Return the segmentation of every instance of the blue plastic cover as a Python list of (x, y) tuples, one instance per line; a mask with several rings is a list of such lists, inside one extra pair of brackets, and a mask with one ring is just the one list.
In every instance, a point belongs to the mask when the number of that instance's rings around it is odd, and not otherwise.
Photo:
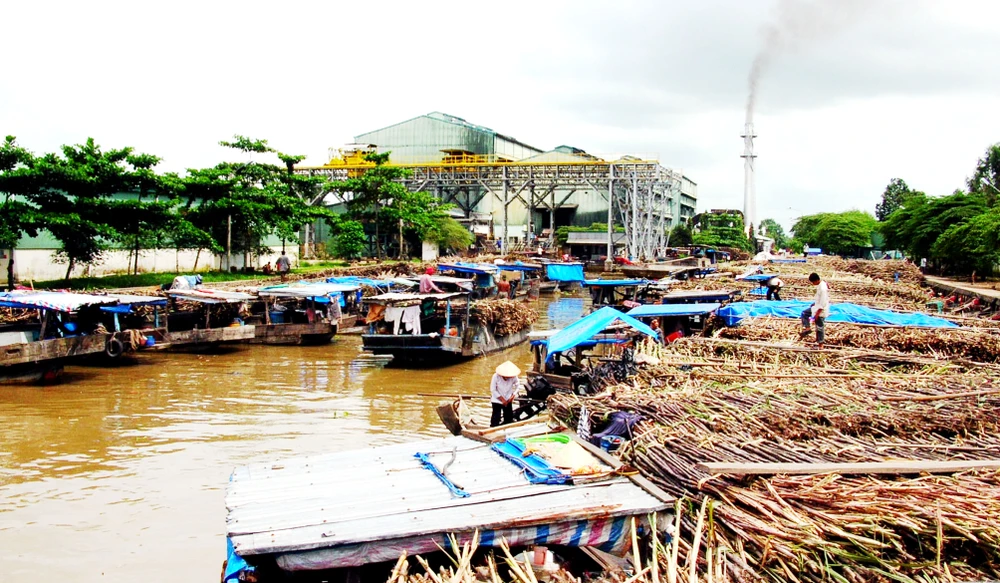
[(330, 283), (346, 285), (362, 285), (370, 287), (388, 289), (394, 284), (388, 280), (381, 280), (363, 277), (347, 276), (342, 276), (340, 277), (331, 277), (326, 279), (326, 283)]
[(693, 303), (691, 304), (645, 304), (632, 309), (627, 314), (636, 318), (643, 317), (682, 316), (701, 315), (713, 312), (721, 307), (721, 303)]
[(550, 359), (557, 353), (571, 349), (591, 340), (614, 322), (620, 320), (642, 333), (655, 338), (659, 335), (647, 325), (624, 313), (612, 307), (607, 306), (577, 321), (558, 332), (548, 339), (548, 358)]
[(752, 275), (749, 275), (740, 279), (749, 281), (765, 282), (770, 279), (778, 276), (775, 274), (756, 274)]
[(540, 268), (539, 266), (527, 265), (520, 263), (513, 264), (499, 264), (495, 266), (502, 271), (518, 271), (527, 272), (539, 270)]
[(599, 280), (585, 280), (584, 282), (586, 286), (608, 287), (631, 286), (642, 285), (648, 283), (646, 280), (640, 279), (605, 280), (597, 279)]
[(807, 259), (771, 259), (770, 262), (773, 263), (783, 264), (798, 263), (807, 263)]
[(227, 536), (227, 558), (222, 580), (223, 583), (235, 583), (239, 581), (241, 574), (255, 571), (254, 567), (249, 566), (241, 556), (236, 553), (231, 540)]
[[(902, 313), (876, 309), (849, 303), (831, 304), (827, 322), (843, 322), (887, 326), (950, 328), (959, 326), (951, 321), (921, 313)], [(811, 306), (811, 302), (798, 300), (770, 301), (762, 300), (760, 301), (732, 303), (722, 308), (718, 312), (728, 326), (734, 326), (747, 317), (770, 317), (798, 319), (803, 311)]]
[(536, 484), (563, 484), (570, 480), (570, 476), (553, 467), (548, 461), (536, 454), (524, 455), (524, 446), (512, 440), (494, 444), (490, 448), (522, 469), (529, 482)]
[(571, 282), (580, 282), (584, 281), (584, 274), (583, 265), (579, 263), (574, 263), (570, 264), (546, 264), (546, 272), (548, 279), (552, 281)]

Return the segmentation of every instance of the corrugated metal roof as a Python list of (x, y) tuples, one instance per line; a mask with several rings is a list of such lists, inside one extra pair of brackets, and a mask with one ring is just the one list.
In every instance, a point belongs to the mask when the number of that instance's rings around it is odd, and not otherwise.
[[(391, 540), (428, 534), (470, 531), (477, 528), (500, 528), (578, 519), (642, 514), (664, 509), (664, 504), (625, 478), (617, 477), (584, 485), (532, 485), (513, 464), (489, 449), (488, 445), (459, 436), (240, 467), (233, 472), (226, 496), (228, 534), (238, 552), (245, 556), (331, 547), (366, 542)], [(446, 475), (471, 496), (464, 498), (453, 497), (448, 488), (413, 456), (418, 452), (434, 454), (430, 458), (441, 469), (449, 462), (453, 448), (458, 451)]]

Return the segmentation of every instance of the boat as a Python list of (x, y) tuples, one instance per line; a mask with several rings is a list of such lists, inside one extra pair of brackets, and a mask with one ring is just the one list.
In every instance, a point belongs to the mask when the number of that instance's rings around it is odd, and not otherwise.
[(587, 388), (580, 373), (593, 369), (593, 361), (599, 361), (605, 357), (602, 347), (610, 345), (624, 345), (640, 335), (658, 338), (659, 334), (644, 323), (614, 307), (605, 306), (562, 329), (533, 333), (531, 343), (533, 358), (532, 369), (526, 372), (529, 383), (540, 378), (557, 391), (585, 394)]
[(392, 355), (394, 362), (441, 364), (477, 357), (504, 350), (527, 340), (530, 325), (523, 329), (503, 335), (494, 332), (496, 326), (481, 321), (475, 313), (475, 302), (468, 291), (425, 294), (401, 292), (391, 292), (363, 299), (370, 308), (366, 320), (369, 329), (362, 337), (363, 349), (377, 355)]
[[(255, 299), (252, 295), (240, 292), (199, 288), (182, 290), (169, 290), (165, 292), (171, 301), (164, 327), (157, 330), (154, 339), (159, 348), (169, 350), (202, 350), (220, 346), (247, 343), (255, 337), (255, 326), (243, 324), (240, 314), (246, 303)], [(186, 302), (189, 309), (181, 309), (181, 302)]]
[(25, 321), (0, 326), (0, 382), (19, 382), (53, 381), (62, 373), (64, 366), (92, 355), (119, 353), (126, 349), (117, 332), (108, 332), (100, 323), (100, 307), (116, 305), (118, 301), (112, 297), (62, 292), (42, 292), (31, 290), (0, 293), (0, 307), (37, 314)]
[(687, 304), (710, 303), (727, 303), (733, 300), (740, 295), (739, 291), (722, 289), (723, 290), (680, 290), (669, 292), (659, 297), (662, 304)]
[(673, 497), (640, 476), (626, 470), (618, 459), (569, 431), (550, 429), (546, 424), (536, 422), (494, 428), (485, 436), (454, 436), (306, 457), (255, 463), (236, 468), (228, 481), (225, 497), (228, 553), (222, 581), (244, 581), (250, 573), (261, 583), (286, 580), (296, 575), (314, 580), (361, 579), (360, 567), (391, 569), (403, 553), (423, 556), (441, 550), (450, 535), (461, 545), (477, 537), (480, 548), (488, 549), (507, 544), (518, 552), (541, 544), (551, 548), (594, 548), (623, 557), (629, 549), (632, 521), (648, 529), (648, 516), (669, 510), (675, 502)]
[(552, 293), (561, 289), (571, 289), (583, 282), (585, 278), (584, 273), (584, 264), (581, 262), (544, 262), (545, 274), (545, 278), (540, 284), (540, 293)]
[(644, 279), (592, 279), (583, 281), (585, 287), (589, 289), (594, 311), (602, 306), (616, 306), (622, 309), (626, 310), (646, 302), (648, 299), (651, 282)]
[(542, 281), (541, 274), (542, 266), (539, 264), (531, 264), (520, 262), (514, 263), (498, 263), (496, 266), (502, 276), (506, 276), (515, 287), (516, 295), (521, 296), (537, 297), (541, 290)]
[(258, 297), (263, 300), (263, 312), (254, 319), (255, 336), (248, 342), (255, 344), (290, 345), (319, 345), (329, 343), (338, 331), (342, 304), (346, 304), (344, 297), (349, 294), (353, 303), (354, 295), (360, 288), (354, 285), (330, 283), (301, 283), (264, 287), (257, 290)]

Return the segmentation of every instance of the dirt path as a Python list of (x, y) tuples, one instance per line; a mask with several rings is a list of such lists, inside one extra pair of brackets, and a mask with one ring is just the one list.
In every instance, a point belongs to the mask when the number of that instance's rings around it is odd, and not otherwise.
[(996, 299), (1000, 299), (1000, 291), (993, 286), (1000, 286), (1000, 284), (974, 284), (949, 278), (930, 276), (926, 276), (926, 279), (929, 284), (937, 288), (942, 288), (949, 291), (953, 290), (968, 295), (977, 295), (983, 298)]

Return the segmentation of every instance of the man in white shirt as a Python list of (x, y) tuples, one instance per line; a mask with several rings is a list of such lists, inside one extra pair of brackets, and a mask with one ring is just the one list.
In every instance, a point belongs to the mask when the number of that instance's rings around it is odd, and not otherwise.
[(814, 301), (811, 307), (803, 311), (801, 315), (801, 320), (803, 329), (800, 333), (800, 337), (805, 338), (811, 333), (810, 326), (810, 317), (814, 318), (816, 325), (816, 339), (818, 347), (822, 348), (824, 343), (825, 333), (825, 320), (829, 313), (830, 304), (828, 287), (826, 282), (822, 281), (820, 277), (817, 273), (811, 273), (808, 278), (810, 283), (817, 287)]
[(497, 367), (491, 381), (491, 402), (492, 406), (491, 427), (501, 425), (501, 414), (503, 424), (513, 423), (513, 401), (520, 386), (518, 376), (521, 371), (512, 361), (506, 361)]
[(772, 300), (781, 301), (780, 291), (783, 286), (783, 281), (778, 276), (774, 276), (766, 282), (767, 291), (766, 298), (768, 301)]

